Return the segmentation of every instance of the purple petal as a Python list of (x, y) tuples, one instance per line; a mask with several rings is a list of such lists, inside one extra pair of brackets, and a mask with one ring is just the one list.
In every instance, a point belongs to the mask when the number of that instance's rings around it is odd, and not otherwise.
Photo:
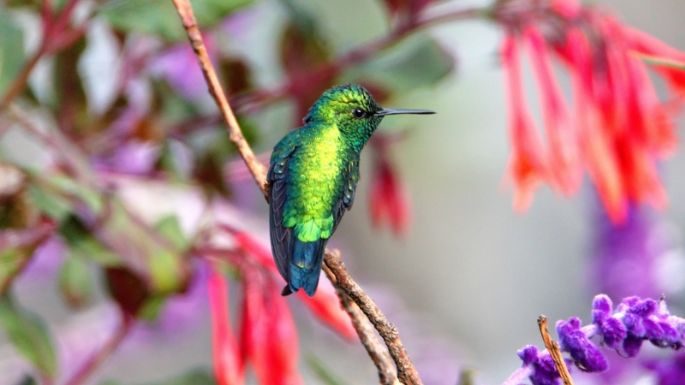
[(530, 365), (538, 361), (538, 352), (537, 348), (533, 345), (527, 345), (521, 349), (517, 351), (517, 354), (523, 362), (524, 366)]
[(609, 317), (599, 324), (600, 331), (603, 339), (604, 344), (611, 348), (618, 348), (620, 343), (626, 338), (627, 334), (626, 328), (621, 321), (613, 317)]
[(577, 317), (573, 317), (566, 321), (561, 321), (557, 323), (557, 332), (559, 336), (561, 348), (569, 353), (578, 367), (582, 370), (590, 372), (598, 372), (606, 370), (608, 366), (607, 360), (595, 344), (590, 341), (580, 328), (580, 321)]
[(629, 334), (623, 342), (623, 349), (625, 353), (628, 357), (633, 357), (638, 354), (642, 344), (643, 340), (637, 337), (630, 335)]
[(601, 320), (603, 320), (610, 316), (613, 306), (611, 299), (605, 294), (601, 294), (596, 296), (593, 300), (592, 308), (593, 322), (596, 323)]

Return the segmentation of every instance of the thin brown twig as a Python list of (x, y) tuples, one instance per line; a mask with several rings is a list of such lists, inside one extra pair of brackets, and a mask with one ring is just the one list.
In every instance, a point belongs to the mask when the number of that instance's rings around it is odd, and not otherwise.
[[(380, 384), (385, 385), (393, 385), (398, 383), (397, 371), (393, 361), (386, 347), (378, 337), (376, 332), (373, 326), (358, 306), (343, 292), (339, 292), (338, 295), (343, 308), (351, 318), (353, 326), (360, 340), (377, 369), (379, 377)], [(324, 265), (323, 269), (328, 279), (334, 282), (336, 277), (332, 270)]]
[(563, 358), (558, 344), (550, 337), (547, 326), (547, 317), (543, 315), (540, 315), (537, 320), (542, 339), (553, 360), (554, 364), (562, 379), (565, 385), (574, 385), (573, 381), (568, 368)]
[[(238, 150), (266, 199), (268, 200), (268, 195), (265, 168), (257, 159), (244, 137), (210, 60), (189, 0), (172, 0), (187, 33), (191, 45), (199, 60), (201, 69), (208, 84), (209, 90), (221, 112), (228, 127), (230, 140), (237, 146)], [(380, 309), (352, 278), (346, 270), (338, 254), (327, 250), (325, 257), (326, 264), (335, 277), (333, 284), (339, 289), (338, 293), (342, 292), (356, 303), (383, 339), (396, 365), (399, 379), (403, 383), (407, 385), (423, 384), (402, 344), (397, 329), (389, 322)], [(355, 317), (355, 313), (348, 313), (351, 317)], [(344, 295), (341, 300), (345, 300)]]
[(125, 339), (134, 325), (134, 320), (133, 318), (122, 313), (120, 323), (112, 336), (107, 340), (103, 346), (87, 358), (86, 362), (76, 371), (72, 377), (65, 382), (64, 385), (79, 385), (84, 383), (87, 379), (119, 346)]

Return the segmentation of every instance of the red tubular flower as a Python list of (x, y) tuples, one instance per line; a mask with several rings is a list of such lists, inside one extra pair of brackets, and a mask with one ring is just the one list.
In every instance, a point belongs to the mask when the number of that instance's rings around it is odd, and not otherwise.
[[(509, 2), (502, 2), (497, 14), (509, 30), (502, 51), (503, 66), (507, 76), (510, 110), (510, 132), (512, 151), (509, 172), (516, 188), (515, 206), (522, 209), (530, 202), (532, 191), (538, 182), (543, 181), (566, 194), (577, 190), (581, 166), (587, 171), (613, 221), (621, 222), (626, 218), (627, 206), (636, 203), (647, 203), (658, 208), (664, 206), (667, 200), (657, 169), (657, 161), (673, 151), (677, 142), (675, 129), (671, 119), (685, 96), (685, 72), (667, 64), (685, 62), (685, 54), (642, 32), (626, 26), (596, 8), (585, 6), (574, 0), (551, 0), (546, 7), (537, 0), (523, 1), (507, 9)], [(523, 39), (528, 45), (541, 96), (548, 146), (544, 149), (540, 148), (523, 100), (517, 45), (517, 39)], [(573, 80), (575, 111), (574, 121), (569, 123), (570, 117), (547, 60), (555, 55), (565, 66)], [(669, 83), (674, 101), (660, 101), (641, 57), (656, 58), (655, 71)]]
[(578, 190), (581, 179), (581, 172), (578, 159), (578, 144), (574, 135), (573, 127), (569, 119), (567, 107), (563, 99), (561, 91), (553, 75), (549, 61), (548, 54), (543, 35), (536, 27), (531, 25), (526, 28), (524, 35), (529, 45), (531, 58), (540, 89), (545, 128), (548, 139), (550, 168), (555, 172), (550, 176), (556, 188), (565, 194), (571, 194)]
[[(680, 95), (681, 97), (685, 95), (685, 71), (666, 64), (670, 61), (680, 63), (685, 63), (685, 53), (674, 48), (654, 37), (636, 29), (626, 26), (621, 26), (621, 30), (629, 46), (637, 53), (653, 59), (658, 60), (653, 65), (658, 73), (667, 80), (673, 92)], [(664, 59), (663, 63), (658, 62), (659, 59)]]
[[(346, 339), (352, 339), (356, 338), (356, 332), (347, 313), (343, 310), (332, 285), (328, 280), (321, 279), (316, 294), (311, 297), (298, 294), (298, 298), (309, 308), (311, 312), (325, 324)], [(277, 270), (270, 252), (263, 244), (245, 232), (237, 230), (231, 229), (231, 231), (237, 244), (246, 252), (255, 259), (257, 263), (277, 276)]]
[(208, 287), (210, 307), (212, 330), (213, 362), (216, 379), (219, 385), (236, 385), (243, 384), (243, 362), (238, 353), (237, 343), (231, 327), (229, 314), (228, 301), (228, 285), (223, 275), (219, 272), (211, 269), (207, 283)]
[(370, 194), (370, 207), (372, 223), (377, 227), (381, 225), (383, 221), (387, 221), (396, 235), (400, 235), (405, 234), (410, 222), (410, 215), (409, 202), (406, 196), (406, 193), (392, 165), (388, 159), (384, 149), (382, 145), (377, 148), (374, 169), (374, 174)]
[(349, 340), (356, 340), (357, 334), (347, 313), (342, 310), (335, 289), (328, 280), (321, 279), (315, 295), (310, 297), (300, 290), (297, 294), (298, 298), (320, 319), (324, 321), (331, 328), (343, 337)]
[(265, 385), (295, 385), (303, 383), (298, 368), (298, 339), (294, 322), (285, 298), (279, 295), (272, 295), (277, 291), (270, 277), (261, 277), (260, 272), (248, 270), (244, 272), (243, 285), (244, 289), (243, 318), (241, 329), (241, 351), (243, 358), (251, 363), (260, 384)]
[(514, 204), (516, 210), (525, 210), (532, 201), (532, 195), (534, 190), (540, 182), (547, 179), (544, 160), (540, 143), (535, 133), (532, 120), (525, 107), (517, 43), (515, 37), (510, 34), (505, 37), (502, 50), (502, 58), (508, 90), (509, 116), (509, 134), (512, 147), (512, 154), (509, 161), (509, 173), (515, 186), (516, 194)]

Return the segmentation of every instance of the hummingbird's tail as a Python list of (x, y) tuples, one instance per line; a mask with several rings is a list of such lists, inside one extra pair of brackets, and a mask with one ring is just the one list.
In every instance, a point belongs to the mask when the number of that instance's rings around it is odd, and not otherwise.
[(314, 295), (318, 284), (326, 241), (326, 239), (322, 239), (312, 242), (303, 242), (296, 239), (294, 242), (292, 256), (290, 259), (288, 270), (288, 285), (282, 290), (282, 295), (288, 295), (302, 288), (310, 296)]

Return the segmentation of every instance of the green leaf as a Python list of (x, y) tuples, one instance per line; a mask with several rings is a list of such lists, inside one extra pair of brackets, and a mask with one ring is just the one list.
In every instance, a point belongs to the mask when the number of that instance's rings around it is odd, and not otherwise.
[(180, 250), (186, 249), (188, 246), (188, 240), (184, 235), (177, 217), (173, 215), (169, 215), (162, 218), (155, 226), (158, 232), (165, 238), (175, 247)]
[(32, 184), (28, 189), (30, 198), (39, 210), (59, 222), (60, 222), (70, 214), (72, 210), (71, 204), (66, 198), (45, 190)]
[(84, 202), (92, 212), (96, 214), (100, 213), (103, 208), (103, 202), (98, 192), (91, 188), (83, 185), (71, 178), (60, 174), (56, 174), (47, 176), (43, 175), (43, 180), (60, 191), (61, 193), (75, 196), (75, 197)]
[(120, 258), (102, 245), (89, 231), (76, 216), (71, 216), (62, 221), (59, 231), (69, 247), (71, 255), (86, 260), (92, 260), (102, 265), (109, 266), (114, 266), (121, 263)]
[(354, 77), (368, 78), (374, 83), (394, 92), (410, 91), (415, 88), (428, 85), (436, 84), (451, 72), (454, 67), (454, 59), (434, 40), (425, 36), (418, 36), (378, 59), (371, 62), (357, 71), (350, 74)]
[(161, 313), (166, 303), (167, 296), (163, 295), (157, 295), (147, 298), (142, 307), (137, 314), (138, 318), (149, 321), (153, 321), (157, 319)]
[[(104, 16), (114, 27), (125, 32), (135, 32), (160, 36), (168, 40), (177, 41), (185, 38), (185, 34), (178, 16), (170, 0), (111, 0), (101, 8), (100, 15)], [(249, 4), (252, 0), (192, 0), (191, 3), (198, 22), (201, 28), (210, 27), (238, 8)]]
[(103, 225), (101, 232), (107, 243), (119, 248), (125, 248), (128, 258), (145, 262), (145, 266), (138, 266), (145, 270), (139, 272), (147, 279), (147, 283), (155, 294), (169, 294), (181, 289), (186, 282), (187, 274), (186, 259), (182, 258), (184, 254), (183, 250), (176, 246), (181, 245), (181, 239), (185, 243), (182, 236), (176, 234), (181, 233), (174, 221), (169, 219), (163, 221), (162, 227), (165, 234), (161, 234), (155, 230), (145, 229), (135, 222), (127, 215), (126, 210), (121, 202), (114, 201), (110, 206), (110, 214), (107, 221)]
[(79, 308), (86, 304), (90, 299), (93, 286), (90, 272), (88, 264), (84, 259), (73, 253), (70, 253), (60, 269), (59, 278), (59, 286), (64, 298), (69, 305), (74, 308)]
[(10, 85), (15, 79), (24, 63), (25, 57), (23, 42), (23, 34), (20, 28), (16, 24), (14, 19), (8, 11), (0, 4), (0, 96), (4, 95)]
[(57, 361), (51, 338), (43, 323), (35, 316), (18, 307), (7, 295), (0, 300), (0, 322), (10, 340), (19, 353), (20, 353), (33, 364), (42, 375), (50, 379), (55, 377), (57, 370)]
[(149, 266), (154, 290), (158, 293), (173, 293), (179, 290), (183, 283), (183, 279), (184, 275), (180, 260), (177, 254), (163, 250), (159, 250), (151, 256)]
[(18, 272), (25, 263), (28, 258), (30, 258), (31, 254), (30, 250), (26, 250), (25, 248), (7, 248), (0, 251), (0, 290), (4, 291), (8, 288), (10, 281)]

